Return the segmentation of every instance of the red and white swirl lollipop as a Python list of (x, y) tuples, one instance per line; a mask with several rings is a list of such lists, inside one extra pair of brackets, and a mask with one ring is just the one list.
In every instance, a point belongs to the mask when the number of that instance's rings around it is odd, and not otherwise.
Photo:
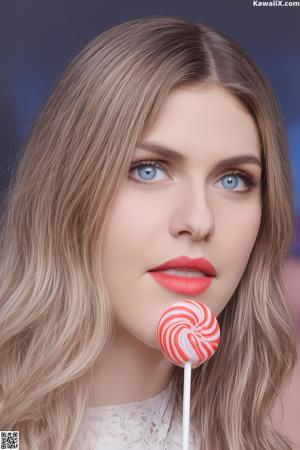
[(166, 358), (176, 365), (183, 367), (186, 362), (191, 362), (192, 368), (196, 368), (211, 357), (215, 352), (218, 346), (220, 339), (220, 330), (219, 325), (212, 311), (204, 304), (189, 299), (176, 302), (166, 309), (159, 322), (157, 330), (157, 337), (161, 348)]
[(205, 304), (189, 299), (175, 302), (166, 309), (159, 320), (157, 331), (157, 339), (162, 351), (166, 358), (174, 364), (184, 368), (183, 416), (183, 450), (188, 450), (189, 436), (190, 391), (191, 377), (191, 369), (199, 366), (214, 355), (220, 341), (220, 328), (216, 318), (212, 311)]

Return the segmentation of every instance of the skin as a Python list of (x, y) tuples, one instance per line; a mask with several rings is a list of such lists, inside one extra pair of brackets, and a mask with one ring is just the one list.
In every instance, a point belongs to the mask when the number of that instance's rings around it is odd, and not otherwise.
[[(112, 344), (101, 356), (101, 361), (95, 365), (95, 377), (89, 405), (96, 406), (142, 401), (159, 394), (169, 383), (175, 366), (163, 357), (156, 340), (156, 327), (162, 313), (171, 303), (188, 297), (168, 290), (157, 283), (146, 271), (170, 259), (182, 255), (207, 258), (216, 269), (217, 275), (207, 290), (190, 298), (206, 304), (217, 317), (225, 307), (236, 289), (245, 269), (258, 233), (261, 219), (261, 166), (252, 163), (240, 164), (217, 170), (216, 165), (221, 159), (244, 154), (251, 154), (261, 160), (259, 136), (253, 118), (229, 92), (220, 87), (210, 85), (198, 84), (176, 90), (170, 94), (155, 123), (142, 140), (163, 144), (177, 151), (185, 158), (181, 161), (172, 161), (136, 146), (133, 161), (152, 159), (166, 161), (162, 168), (141, 167), (130, 172), (111, 210), (105, 234), (103, 250), (103, 277), (111, 299), (116, 325), (116, 337)], [(240, 176), (232, 175), (232, 169), (239, 169), (251, 173), (257, 183), (254, 187), (248, 187)], [(151, 170), (147, 177), (145, 169)]]

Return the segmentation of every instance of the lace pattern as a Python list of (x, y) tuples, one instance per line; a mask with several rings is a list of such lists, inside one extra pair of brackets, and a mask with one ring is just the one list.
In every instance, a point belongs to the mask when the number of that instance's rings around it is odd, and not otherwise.
[[(178, 450), (182, 448), (182, 425), (174, 415), (175, 397), (173, 389), (173, 380), (172, 380), (164, 391), (156, 396), (144, 401), (118, 405), (113, 405), (88, 408), (82, 424), (82, 428), (80, 434), (78, 450), (140, 450), (144, 449), (163, 450)], [(190, 428), (190, 450), (200, 450), (194, 430)]]

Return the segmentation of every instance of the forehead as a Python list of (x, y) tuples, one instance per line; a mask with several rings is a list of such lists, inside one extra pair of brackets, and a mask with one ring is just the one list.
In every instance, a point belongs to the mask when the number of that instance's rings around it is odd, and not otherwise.
[(185, 153), (197, 149), (197, 153), (206, 153), (214, 152), (217, 158), (219, 153), (223, 156), (225, 152), (233, 156), (242, 152), (250, 152), (258, 157), (260, 153), (260, 143), (258, 130), (254, 119), (237, 98), (220, 86), (199, 84), (180, 88), (173, 91), (167, 98), (150, 130), (142, 137), (141, 142), (147, 140), (154, 140)]

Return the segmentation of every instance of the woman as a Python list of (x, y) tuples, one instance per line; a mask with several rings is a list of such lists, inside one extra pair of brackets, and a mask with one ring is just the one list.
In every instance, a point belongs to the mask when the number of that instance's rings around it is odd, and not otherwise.
[[(216, 315), (221, 329), (221, 342), (214, 356), (192, 372), (191, 399), (192, 448), (223, 450), (260, 449), (291, 449), (291, 444), (272, 427), (270, 412), (282, 385), (288, 381), (296, 362), (295, 337), (290, 314), (283, 295), (282, 266), (292, 243), (294, 217), (290, 174), (283, 127), (275, 99), (261, 73), (235, 42), (214, 29), (178, 18), (157, 16), (139, 19), (120, 24), (96, 37), (70, 64), (36, 120), (11, 185), (1, 229), (1, 307), (0, 314), (1, 376), (1, 430), (19, 430), (21, 449), (127, 448), (179, 448), (182, 401), (183, 369), (174, 366), (162, 356), (155, 338), (155, 327), (163, 311), (174, 301), (188, 297), (207, 304)], [(153, 268), (179, 256), (193, 258), (206, 257), (215, 267), (215, 276), (206, 291), (187, 294), (168, 282), (177, 274), (185, 287), (187, 275), (179, 272), (164, 274), (168, 287), (153, 274)], [(122, 436), (116, 423), (109, 429), (111, 414), (116, 412), (120, 422), (128, 412), (137, 412), (135, 435), (130, 434), (132, 422)], [(139, 411), (151, 404), (151, 415), (165, 401), (166, 409), (156, 422)]]

